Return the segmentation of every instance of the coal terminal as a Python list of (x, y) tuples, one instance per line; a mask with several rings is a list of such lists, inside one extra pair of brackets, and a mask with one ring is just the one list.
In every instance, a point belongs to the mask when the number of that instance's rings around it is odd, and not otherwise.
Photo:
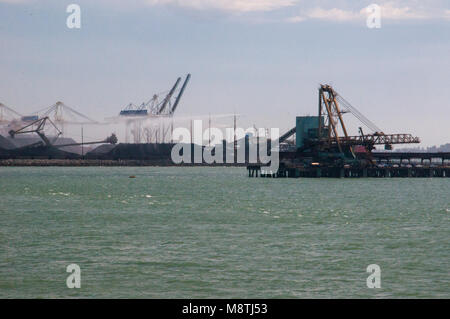
[[(178, 164), (173, 162), (171, 156), (172, 149), (175, 144), (171, 143), (142, 143), (136, 144), (126, 143), (122, 143), (115, 145), (107, 144), (103, 144), (93, 149), (82, 155), (79, 149), (72, 149), (73, 153), (67, 150), (44, 146), (16, 148), (8, 138), (0, 136), (0, 166), (245, 166), (246, 163), (241, 164), (235, 163), (225, 163), (225, 157), (223, 164), (194, 163), (193, 158), (191, 162)], [(194, 145), (191, 145), (191, 149), (194, 150)]]

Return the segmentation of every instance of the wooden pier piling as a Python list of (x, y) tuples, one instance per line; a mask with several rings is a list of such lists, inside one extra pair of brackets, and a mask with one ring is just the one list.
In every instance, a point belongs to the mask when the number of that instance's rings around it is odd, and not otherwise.
[(356, 168), (328, 167), (280, 167), (277, 172), (271, 172), (265, 171), (260, 165), (252, 165), (247, 167), (249, 177), (276, 178), (297, 178), (301, 177), (306, 178), (319, 178), (323, 177), (334, 178), (421, 178), (450, 177), (450, 167), (446, 166), (442, 167), (378, 167)]

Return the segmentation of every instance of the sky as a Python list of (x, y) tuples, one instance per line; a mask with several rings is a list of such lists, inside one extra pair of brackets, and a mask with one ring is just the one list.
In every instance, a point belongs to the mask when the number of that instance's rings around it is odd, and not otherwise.
[[(206, 114), (238, 113), (240, 127), (278, 127), (282, 133), (295, 125), (295, 116), (317, 115), (317, 90), (320, 83), (328, 83), (386, 133), (409, 133), (422, 138), (422, 146), (438, 145), (450, 142), (448, 87), (450, 80), (450, 0), (355, 1), (343, 0), (131, 0), (127, 1), (111, 0), (0, 0), (0, 102), (25, 115), (60, 101), (99, 121), (115, 115), (130, 102), (137, 104), (150, 99), (154, 93), (168, 90), (178, 77), (191, 73), (192, 78), (177, 111), (178, 116)], [(69, 29), (66, 24), (68, 4), (77, 3), (81, 9), (81, 29)], [(373, 3), (381, 7), (381, 28), (368, 28), (366, 7)], [(357, 134), (358, 124), (348, 119), (352, 133)], [(91, 135), (97, 135), (100, 128), (86, 128)]]

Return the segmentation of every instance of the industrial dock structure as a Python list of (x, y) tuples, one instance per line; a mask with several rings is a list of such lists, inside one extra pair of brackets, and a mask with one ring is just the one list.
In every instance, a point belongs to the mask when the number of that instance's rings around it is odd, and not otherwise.
[[(105, 124), (92, 119), (59, 101), (50, 106), (27, 115), (23, 115), (12, 108), (0, 102), (0, 165), (7, 165), (12, 163), (16, 160), (24, 160), (28, 163), (33, 160), (65, 160), (70, 166), (70, 160), (97, 159), (118, 160), (122, 158), (137, 160), (154, 160), (161, 164), (168, 158), (167, 149), (170, 145), (173, 128), (173, 117), (191, 77), (191, 74), (187, 74), (184, 83), (179, 87), (183, 78), (179, 77), (169, 91), (154, 94), (148, 102), (144, 102), (138, 106), (131, 102), (119, 112), (118, 116), (107, 118)], [(83, 126), (92, 125), (125, 123), (125, 143), (119, 144), (117, 136), (113, 133), (105, 139), (90, 141), (85, 141), (83, 137)], [(70, 125), (75, 125), (81, 127), (81, 143), (65, 136), (65, 128)], [(95, 149), (87, 148), (91, 145), (101, 145)], [(141, 141), (144, 136), (148, 143), (142, 145)], [(128, 143), (130, 134), (134, 143)], [(151, 123), (144, 127), (144, 123)]]
[[(407, 133), (385, 133), (340, 95), (329, 85), (320, 85), (318, 92), (318, 112), (316, 116), (296, 116), (296, 125), (280, 137), (277, 149), (271, 149), (272, 140), (266, 138), (268, 154), (274, 151), (279, 154), (279, 166), (277, 171), (267, 171), (267, 163), (262, 163), (257, 155), (255, 163), (249, 160), (250, 148), (255, 146), (259, 155), (261, 140), (259, 135), (254, 136), (250, 134), (238, 140), (236, 136), (236, 116), (234, 116), (234, 140), (211, 145), (211, 134), (208, 146), (194, 144), (193, 139), (186, 147), (192, 154), (191, 161), (175, 164), (171, 157), (171, 151), (176, 144), (173, 140), (173, 117), (191, 77), (189, 73), (180, 88), (182, 78), (178, 78), (169, 91), (153, 95), (151, 100), (138, 106), (131, 103), (121, 110), (111, 121), (125, 123), (126, 127), (126, 143), (118, 143), (118, 137), (113, 133), (105, 139), (79, 142), (63, 136), (65, 127), (70, 124), (81, 125), (95, 125), (100, 123), (93, 120), (59, 101), (46, 109), (24, 116), (0, 102), (0, 166), (51, 166), (148, 166), (152, 165), (167, 166), (179, 165), (188, 166), (246, 166), (250, 177), (336, 177), (450, 177), (450, 153), (392, 152), (394, 145), (421, 143), (419, 138)], [(206, 146), (213, 154), (218, 152), (222, 154), (220, 162), (208, 163), (194, 160), (194, 150), (204, 151)], [(344, 118), (347, 113), (353, 115), (361, 125), (358, 129), (359, 135), (351, 135)], [(243, 162), (237, 159), (238, 148), (245, 153)], [(128, 133), (132, 134), (134, 143), (128, 142)], [(147, 144), (141, 142), (142, 134), (146, 135)], [(149, 120), (154, 127), (143, 127)], [(233, 154), (231, 162), (226, 154)], [(89, 148), (90, 145), (100, 145), (95, 148)], [(376, 150), (381, 146), (385, 151)], [(166, 122), (157, 122), (164, 118)]]
[[(412, 153), (390, 152), (394, 145), (420, 143), (420, 138), (404, 133), (386, 134), (333, 89), (330, 85), (320, 85), (318, 92), (318, 116), (300, 116), (296, 118), (296, 126), (280, 137), (279, 141), (283, 146), (280, 152), (280, 165), (277, 172), (265, 170), (264, 165), (248, 165), (247, 168), (249, 177), (331, 177), (337, 178), (348, 177), (450, 177), (450, 153)], [(354, 136), (349, 135), (344, 119), (345, 113), (350, 113), (363, 125), (369, 129), (372, 133), (365, 133), (362, 126), (358, 128), (360, 135)], [(375, 152), (377, 146), (383, 146), (386, 152)], [(287, 140), (292, 137), (294, 138), (294, 142)]]

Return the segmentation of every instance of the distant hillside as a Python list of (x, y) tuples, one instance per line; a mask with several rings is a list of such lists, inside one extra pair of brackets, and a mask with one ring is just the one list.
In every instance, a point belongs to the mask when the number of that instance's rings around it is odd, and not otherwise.
[(434, 146), (425, 148), (421, 147), (409, 148), (401, 148), (394, 150), (397, 152), (450, 152), (450, 143), (448, 143), (437, 147), (439, 146)]

